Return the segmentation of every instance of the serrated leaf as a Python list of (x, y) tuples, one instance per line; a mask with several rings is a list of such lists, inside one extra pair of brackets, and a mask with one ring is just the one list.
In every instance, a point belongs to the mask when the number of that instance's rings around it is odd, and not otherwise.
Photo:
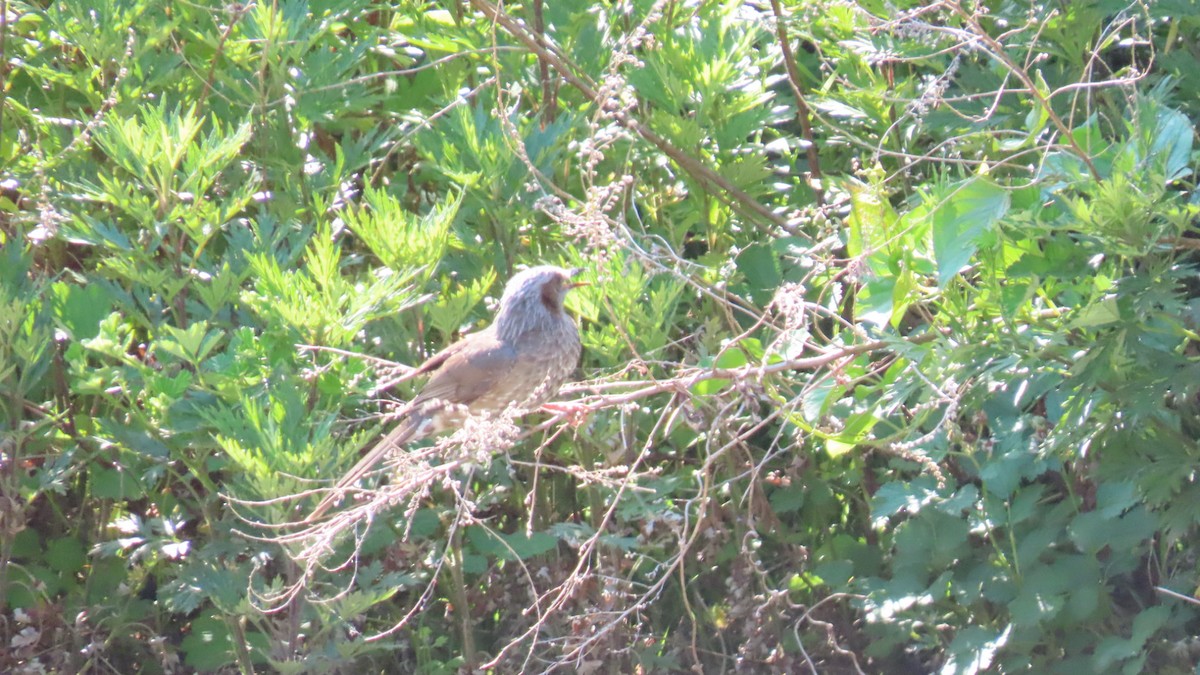
[(877, 529), (885, 527), (890, 517), (901, 514), (914, 515), (939, 497), (933, 483), (925, 478), (910, 482), (891, 481), (882, 485), (872, 498), (871, 518), (873, 527)]
[(219, 343), (223, 336), (222, 332), (216, 329), (209, 331), (207, 321), (197, 321), (189, 325), (187, 329), (181, 329), (168, 325), (162, 326), (168, 337), (158, 342), (158, 348), (179, 358), (190, 364), (198, 364), (206, 358)]
[(993, 630), (972, 626), (964, 628), (957, 633), (946, 650), (950, 657), (940, 671), (940, 675), (976, 675), (982, 672), (987, 672), (999, 651), (1006, 645), (1013, 627), (1010, 623), (998, 634)]
[(200, 559), (184, 566), (177, 577), (166, 585), (161, 593), (162, 602), (169, 611), (179, 614), (189, 614), (205, 603), (211, 602), (217, 608), (224, 611), (234, 611), (242, 600), (246, 587), (246, 579), (244, 575), (217, 562)]
[(557, 538), (550, 534), (543, 532), (535, 532), (527, 534), (522, 532), (510, 534), (502, 534), (501, 537), (505, 545), (498, 549), (501, 558), (512, 559), (513, 555), (522, 560), (549, 552), (555, 549), (558, 544)]
[(773, 293), (781, 282), (781, 277), (778, 259), (771, 247), (763, 244), (753, 244), (740, 252), (736, 259), (737, 268), (746, 278), (749, 285), (753, 292), (760, 295)]
[(932, 229), (939, 287), (944, 287), (946, 283), (967, 265), (983, 238), (1007, 212), (1010, 205), (1009, 192), (1003, 188), (983, 178), (975, 178), (951, 189), (933, 213)]
[(786, 513), (798, 510), (804, 505), (805, 491), (802, 485), (798, 484), (794, 485), (775, 489), (771, 493), (769, 499), (773, 511), (778, 514)]
[(1112, 324), (1120, 321), (1121, 317), (1120, 310), (1116, 296), (1108, 296), (1083, 308), (1075, 319), (1070, 323), (1073, 328), (1094, 328)]
[(1092, 662), (1096, 672), (1109, 672), (1112, 666), (1121, 661), (1141, 656), (1146, 642), (1152, 634), (1164, 625), (1170, 617), (1171, 609), (1164, 605), (1157, 605), (1141, 611), (1134, 619), (1131, 637), (1127, 639), (1117, 636), (1109, 636), (1101, 639), (1095, 648)]
[(1114, 518), (1101, 511), (1094, 511), (1081, 514), (1073, 520), (1068, 529), (1071, 538), (1081, 550), (1094, 553), (1109, 546), (1115, 552), (1123, 552), (1131, 550), (1155, 534), (1156, 519), (1143, 507), (1138, 506), (1120, 517)]
[(1157, 112), (1153, 139), (1150, 150), (1150, 157), (1158, 159), (1163, 162), (1166, 181), (1171, 182), (1190, 174), (1190, 163), (1195, 131), (1187, 116), (1177, 110), (1169, 109), (1162, 109)]
[(872, 272), (882, 278), (890, 277), (898, 243), (893, 240), (899, 216), (886, 197), (883, 186), (873, 184), (868, 185), (855, 182), (848, 185), (852, 200), (850, 216), (847, 220), (849, 231), (847, 250), (851, 257), (865, 256)]
[(99, 333), (101, 321), (113, 310), (112, 298), (103, 285), (98, 283), (81, 286), (57, 281), (51, 287), (55, 299), (54, 303), (55, 313), (76, 340), (91, 339)]

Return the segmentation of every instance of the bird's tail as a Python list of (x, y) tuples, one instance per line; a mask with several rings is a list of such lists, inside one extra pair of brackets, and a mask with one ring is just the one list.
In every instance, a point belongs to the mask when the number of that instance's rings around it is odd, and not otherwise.
[(309, 523), (316, 521), (332, 506), (342, 499), (349, 490), (361, 479), (372, 471), (389, 453), (400, 450), (407, 444), (423, 437), (428, 426), (428, 417), (414, 413), (407, 416), (390, 432), (373, 446), (327, 493), (322, 500), (302, 522)]

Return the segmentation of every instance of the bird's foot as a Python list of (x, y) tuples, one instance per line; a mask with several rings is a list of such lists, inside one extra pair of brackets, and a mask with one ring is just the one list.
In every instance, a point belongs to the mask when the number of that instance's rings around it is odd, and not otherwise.
[(592, 409), (584, 404), (569, 402), (559, 402), (557, 403), (547, 403), (542, 406), (542, 410), (550, 413), (563, 416), (566, 420), (568, 424), (575, 428), (580, 427), (586, 420)]

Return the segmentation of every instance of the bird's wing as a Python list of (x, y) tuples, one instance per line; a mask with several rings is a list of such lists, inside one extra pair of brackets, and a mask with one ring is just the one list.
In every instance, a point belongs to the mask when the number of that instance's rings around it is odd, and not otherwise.
[(420, 404), (429, 401), (441, 401), (458, 405), (470, 405), (509, 377), (518, 360), (518, 354), (512, 346), (501, 341), (489, 330), (468, 337), (445, 350), (450, 353), (437, 364), (437, 369), (412, 403), (415, 409), (420, 409)]
[[(406, 415), (386, 437), (371, 448), (355, 466), (343, 476), (304, 521), (312, 522), (319, 518), (362, 478), (368, 474), (391, 452), (429, 433), (428, 425), (437, 410), (446, 404), (469, 405), (507, 378), (517, 361), (517, 353), (513, 348), (497, 339), (493, 332), (485, 330), (460, 340), (425, 362), (417, 370), (422, 373), (433, 372), (432, 377), (414, 400), (408, 405)], [(421, 403), (438, 402), (432, 411)]]
[(463, 348), (468, 342), (468, 335), (425, 360), (417, 366), (396, 376), (387, 378), (376, 384), (372, 391), (376, 393), (391, 390), (396, 384), (429, 374), (435, 371), (450, 357)]
[(425, 360), (412, 371), (412, 376), (427, 375), (437, 370), (450, 358), (462, 350), (481, 334), (468, 334), (461, 339)]

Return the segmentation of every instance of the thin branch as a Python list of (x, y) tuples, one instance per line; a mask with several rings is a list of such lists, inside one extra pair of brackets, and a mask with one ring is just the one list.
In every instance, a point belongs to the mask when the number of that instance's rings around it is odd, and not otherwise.
[(1004, 45), (988, 34), (974, 15), (966, 11), (959, 3), (952, 0), (945, 0), (945, 5), (958, 14), (971, 29), (978, 40), (986, 45), (988, 53), (1001, 62), (1008, 70), (1019, 78), (1040, 107), (1044, 110), (1074, 154), (1086, 165), (1093, 178), (1098, 181), (1102, 180), (1102, 175), (1094, 164), (1090, 155), (1079, 146), (1070, 129), (1054, 109), (1048, 96), (1042, 94), (1028, 71), (1015, 62), (1006, 52)]
[[(797, 236), (806, 236), (787, 223), (786, 219), (770, 209), (695, 158), (681, 150), (628, 114), (620, 111), (612, 111), (615, 120), (624, 127), (634, 132), (663, 152), (700, 183), (718, 189), (730, 206), (746, 215), (771, 223)], [(510, 34), (557, 70), (561, 76), (594, 104), (603, 108), (604, 103), (598, 94), (595, 84), (577, 74), (577, 68), (564, 56), (553, 49), (496, 5), (486, 0), (470, 0), (471, 4), (504, 28)]]
[(801, 77), (795, 63), (795, 58), (791, 48), (785, 20), (780, 0), (771, 0), (772, 10), (775, 16), (776, 32), (789, 82), (797, 107), (796, 117), (801, 127), (801, 134), (807, 145), (806, 152), (809, 164), (810, 185), (814, 190), (817, 206), (823, 206), (825, 202), (818, 150), (811, 125), (811, 112), (803, 93)]

